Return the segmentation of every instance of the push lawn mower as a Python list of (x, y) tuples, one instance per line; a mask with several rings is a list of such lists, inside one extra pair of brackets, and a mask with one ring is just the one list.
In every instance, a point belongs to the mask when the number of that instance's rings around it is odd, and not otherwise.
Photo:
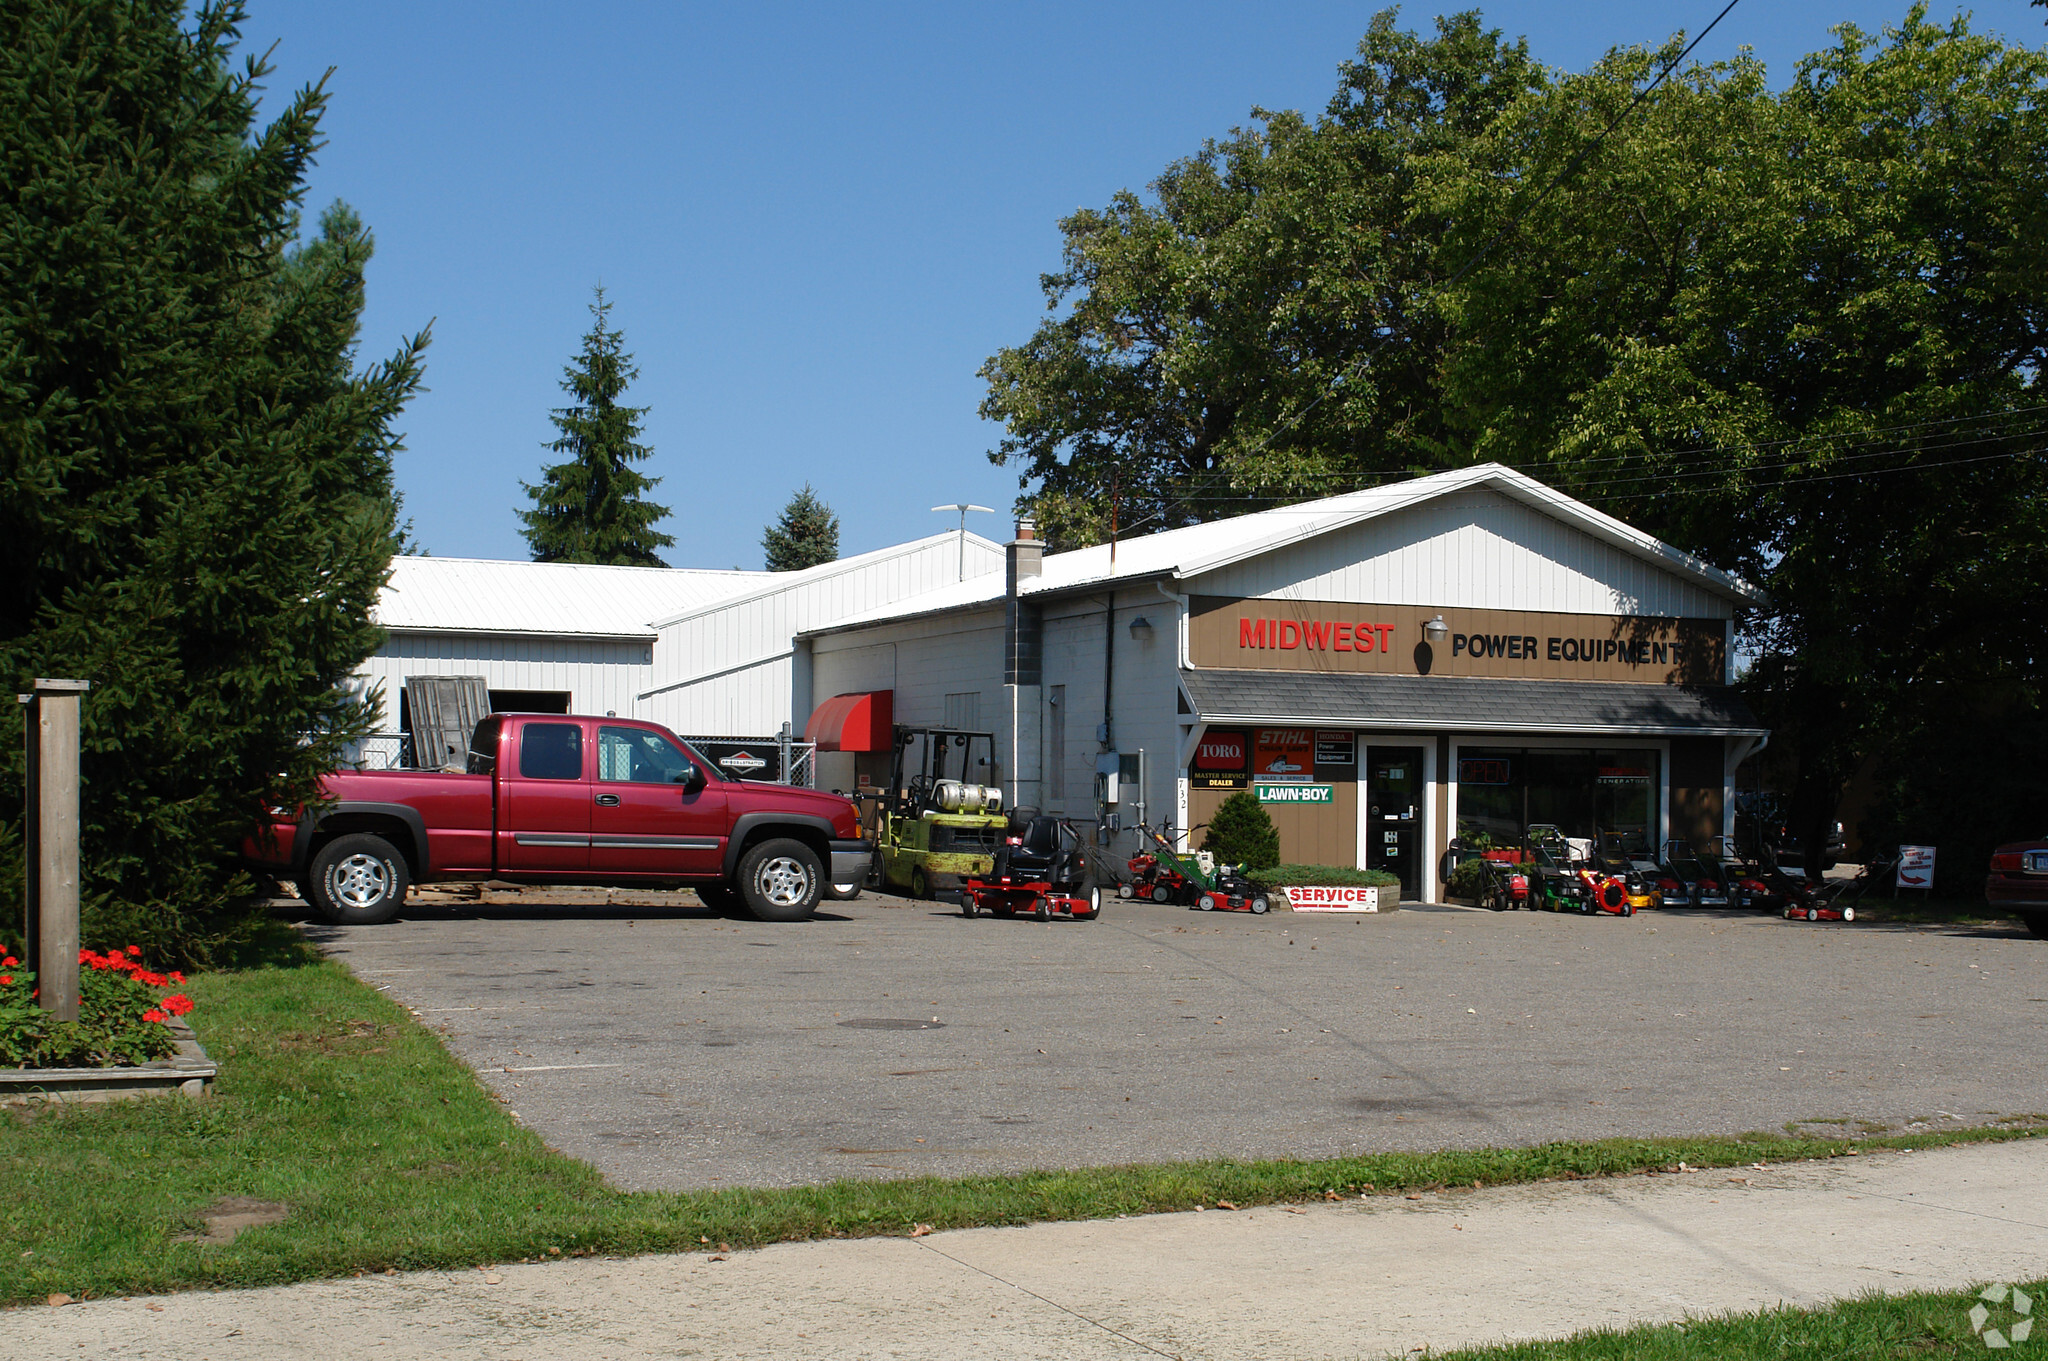
[(1605, 833), (1600, 838), (1596, 863), (1601, 871), (1624, 885), (1630, 907), (1635, 911), (1663, 907), (1664, 896), (1659, 882), (1660, 871), (1640, 833)]
[(1147, 850), (1129, 861), (1134, 892), (1140, 891), (1158, 902), (1181, 901), (1198, 910), (1243, 911), (1262, 915), (1270, 909), (1269, 895), (1233, 866), (1215, 864), (1207, 852), (1183, 853), (1176, 850), (1168, 839), (1153, 828), (1140, 826), (1140, 834), (1149, 844)]
[(1516, 910), (1530, 906), (1532, 894), (1531, 880), (1527, 868), (1519, 863), (1495, 858), (1495, 853), (1488, 852), (1483, 859), (1487, 880), (1479, 900), (1481, 906), (1497, 911)]
[(1857, 914), (1857, 903), (1874, 894), (1878, 888), (1893, 889), (1899, 858), (1895, 851), (1890, 857), (1866, 862), (1854, 878), (1843, 880), (1825, 880), (1817, 884), (1806, 878), (1780, 874), (1792, 889), (1786, 896), (1784, 916), (1791, 920), (1855, 922)]
[(1726, 907), (1730, 903), (1725, 883), (1717, 874), (1710, 872), (1690, 843), (1681, 839), (1673, 839), (1665, 845), (1665, 869), (1669, 876), (1680, 883), (1686, 905), (1694, 907)]
[(1726, 894), (1729, 905), (1738, 908), (1753, 908), (1774, 906), (1773, 896), (1767, 883), (1734, 856), (1729, 839), (1717, 836), (1708, 841), (1706, 850), (1696, 857), (1707, 877), (1720, 882)]
[(1101, 889), (1088, 880), (1086, 851), (1080, 837), (1067, 822), (1047, 816), (1023, 816), (1025, 809), (1010, 819), (1006, 835), (994, 854), (992, 869), (986, 874), (968, 874), (959, 890), (963, 915), (1031, 915), (1042, 921), (1054, 919), (1087, 920), (1100, 916)]
[(1530, 884), (1530, 907), (1541, 907), (1553, 913), (1613, 913), (1618, 917), (1631, 917), (1635, 910), (1628, 906), (1628, 893), (1621, 883), (1579, 866), (1564, 833), (1546, 823), (1532, 823), (1528, 832), (1528, 850), (1535, 873)]

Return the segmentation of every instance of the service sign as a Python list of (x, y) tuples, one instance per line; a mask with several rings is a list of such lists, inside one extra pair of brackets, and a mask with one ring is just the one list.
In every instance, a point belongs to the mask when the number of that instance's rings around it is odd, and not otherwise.
[(1304, 728), (1262, 728), (1255, 730), (1254, 757), (1251, 775), (1258, 781), (1276, 783), (1290, 782), (1307, 783), (1314, 779), (1314, 745), (1311, 731)]
[(1896, 886), (1900, 888), (1930, 889), (1934, 871), (1936, 848), (1929, 846), (1901, 846), (1899, 863), (1896, 875)]
[(1335, 785), (1331, 784), (1299, 783), (1267, 783), (1262, 780), (1254, 785), (1256, 799), (1263, 804), (1334, 804)]
[(1293, 911), (1300, 912), (1347, 912), (1376, 913), (1380, 911), (1380, 888), (1348, 886), (1286, 886), (1283, 890)]

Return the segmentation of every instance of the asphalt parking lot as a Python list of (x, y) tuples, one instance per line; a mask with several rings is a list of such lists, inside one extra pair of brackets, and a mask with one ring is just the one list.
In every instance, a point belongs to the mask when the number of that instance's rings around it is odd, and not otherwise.
[(964, 920), (944, 905), (868, 895), (799, 925), (772, 926), (709, 914), (685, 896), (532, 890), (475, 901), (422, 901), (388, 926), (308, 929), (327, 951), (419, 1014), (547, 1141), (631, 1189), (769, 1185), (1209, 1157), (1323, 1157), (1373, 1150), (1536, 1143), (1561, 1138), (1737, 1132), (1804, 1122), (1816, 1132), (1988, 1120), (2048, 1111), (2041, 1049), (2048, 1013), (2048, 945), (2016, 927), (1790, 923), (1776, 917), (1672, 911), (1619, 919), (1424, 907), (1381, 916), (1207, 914), (1147, 903), (1111, 902), (1095, 923)]

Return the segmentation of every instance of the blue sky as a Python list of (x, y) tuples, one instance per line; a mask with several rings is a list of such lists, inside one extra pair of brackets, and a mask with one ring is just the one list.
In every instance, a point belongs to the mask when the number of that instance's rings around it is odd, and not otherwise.
[[(407, 411), (397, 475), (421, 545), (439, 556), (526, 557), (515, 513), (544, 459), (562, 368), (588, 327), (591, 285), (603, 282), (642, 374), (629, 399), (651, 408), (645, 427), (676, 566), (760, 567), (762, 529), (806, 480), (840, 513), (842, 552), (854, 553), (949, 527), (928, 505), (968, 500), (999, 509), (969, 526), (1005, 539), (1017, 476), (984, 458), (1000, 433), (977, 417), (982, 360), (1029, 335), (1044, 312), (1038, 275), (1058, 265), (1058, 218), (1147, 183), (1166, 164), (1244, 122), (1251, 107), (1321, 109), (1377, 5), (1118, 2), (987, 5), (389, 3), (252, 0), (244, 50), (275, 46), (271, 104), (332, 66), (326, 147), (309, 181), (308, 220), (336, 197), (352, 203), (377, 236), (361, 357), (377, 358), (432, 319), (427, 387)], [(1704, 27), (1724, 0), (1658, 4), (1527, 0), (1485, 7), (1485, 16), (1554, 66), (1581, 70), (1608, 49)], [(1695, 54), (1711, 61), (1749, 44), (1780, 79), (1840, 21), (1875, 29), (1905, 13), (1904, 0), (1743, 0)], [(1990, 0), (1974, 7), (1975, 27), (2038, 44), (2044, 15), (2021, 0)], [(1408, 5), (1403, 23), (1424, 30), (1439, 9)]]

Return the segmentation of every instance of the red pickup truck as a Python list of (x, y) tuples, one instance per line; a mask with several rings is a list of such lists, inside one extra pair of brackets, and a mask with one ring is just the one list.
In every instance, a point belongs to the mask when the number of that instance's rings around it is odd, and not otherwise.
[(242, 848), (246, 859), (272, 875), (293, 880), (319, 913), (338, 924), (372, 924), (393, 918), (413, 882), (490, 879), (535, 883), (689, 887), (715, 909), (744, 908), (763, 921), (796, 921), (811, 915), (826, 884), (858, 884), (868, 875), (873, 846), (862, 838), (854, 805), (844, 797), (790, 786), (720, 780), (711, 764), (657, 723), (611, 717), (499, 714), (484, 719), (475, 730), (467, 772), (338, 772), (323, 781), (324, 798), (292, 816), (278, 815)]

